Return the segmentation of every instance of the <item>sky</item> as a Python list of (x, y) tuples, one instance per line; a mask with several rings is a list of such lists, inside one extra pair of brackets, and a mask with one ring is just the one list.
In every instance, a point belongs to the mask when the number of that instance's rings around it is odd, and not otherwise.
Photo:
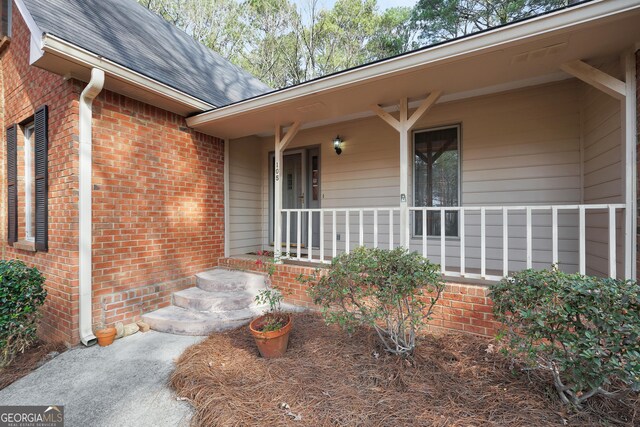
[[(378, 5), (380, 10), (384, 10), (393, 7), (404, 6), (413, 7), (418, 0), (377, 0)], [(335, 2), (335, 0), (320, 0), (321, 5), (327, 8), (331, 8)], [(296, 3), (301, 3), (303, 0), (292, 0)]]
[(392, 7), (405, 6), (411, 7), (415, 5), (416, 1), (417, 0), (378, 0), (377, 2), (381, 10), (384, 10)]

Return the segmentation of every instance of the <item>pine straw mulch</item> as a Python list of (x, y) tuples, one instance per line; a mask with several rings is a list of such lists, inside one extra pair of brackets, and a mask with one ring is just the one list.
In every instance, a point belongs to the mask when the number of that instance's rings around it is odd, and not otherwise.
[(67, 349), (63, 343), (47, 343), (39, 341), (33, 345), (22, 353), (17, 355), (13, 362), (7, 368), (0, 368), (0, 390), (28, 374)]
[(333, 327), (326, 326), (317, 314), (302, 314), (295, 317), (288, 352), (284, 358), (268, 360), (259, 357), (254, 341), (246, 327), (210, 336), (207, 340), (188, 349), (179, 359), (171, 381), (179, 397), (191, 402), (197, 411), (192, 423), (202, 426), (352, 426), (535, 426), (640, 425), (640, 399), (629, 399), (625, 402), (594, 398), (581, 413), (572, 413), (561, 405), (548, 381), (542, 373), (520, 370), (498, 352), (487, 352), (491, 339), (455, 333), (423, 336), (412, 363), (384, 354), (377, 346), (374, 332), (363, 329), (350, 336)]

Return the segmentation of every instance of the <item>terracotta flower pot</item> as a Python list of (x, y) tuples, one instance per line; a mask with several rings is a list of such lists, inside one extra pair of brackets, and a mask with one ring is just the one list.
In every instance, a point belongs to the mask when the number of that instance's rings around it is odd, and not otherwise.
[(102, 329), (95, 332), (95, 336), (97, 337), (98, 343), (99, 345), (104, 347), (112, 344), (115, 338), (116, 334), (116, 328), (111, 327), (109, 328)]
[(267, 358), (275, 358), (283, 356), (286, 351), (288, 344), (289, 335), (292, 325), (292, 319), (290, 315), (285, 315), (287, 319), (285, 326), (280, 329), (275, 331), (261, 332), (260, 330), (265, 322), (265, 316), (264, 315), (255, 319), (250, 323), (249, 328), (256, 342), (259, 351), (262, 357)]

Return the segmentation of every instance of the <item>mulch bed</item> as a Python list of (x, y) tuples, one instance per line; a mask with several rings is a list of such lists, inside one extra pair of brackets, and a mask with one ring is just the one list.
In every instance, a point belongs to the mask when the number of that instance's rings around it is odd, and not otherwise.
[(0, 368), (0, 390), (6, 387), (17, 380), (25, 376), (32, 371), (36, 369), (56, 355), (63, 352), (68, 348), (62, 343), (51, 343), (37, 342), (23, 353), (18, 355), (12, 363), (7, 368)]
[(246, 327), (210, 336), (207, 340), (188, 349), (178, 360), (171, 382), (180, 399), (189, 400), (197, 410), (193, 423), (202, 426), (345, 426), (537, 426), (640, 425), (640, 400), (636, 397), (623, 402), (600, 398), (592, 399), (579, 414), (563, 407), (544, 373), (521, 370), (497, 351), (487, 352), (492, 339), (452, 333), (423, 336), (412, 362), (386, 355), (379, 349), (373, 332), (364, 328), (349, 336), (336, 328), (326, 326), (318, 315), (302, 314), (295, 317), (288, 352), (284, 358), (268, 360), (259, 357), (254, 341)]

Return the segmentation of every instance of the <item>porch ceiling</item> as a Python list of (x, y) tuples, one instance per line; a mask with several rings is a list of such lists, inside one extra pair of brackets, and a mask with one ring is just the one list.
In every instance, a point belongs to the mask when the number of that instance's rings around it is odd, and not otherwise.
[(250, 135), (273, 133), (276, 126), (301, 121), (305, 128), (369, 113), (369, 106), (373, 104), (397, 105), (399, 98), (420, 99), (433, 90), (443, 91), (444, 95), (439, 102), (538, 84), (570, 77), (558, 68), (565, 62), (578, 59), (586, 60), (618, 54), (633, 47), (640, 39), (640, 5), (638, 1), (612, 0), (590, 2), (577, 7), (505, 27), (338, 74), (197, 115), (187, 120), (190, 126), (202, 132), (219, 137), (232, 139)]

